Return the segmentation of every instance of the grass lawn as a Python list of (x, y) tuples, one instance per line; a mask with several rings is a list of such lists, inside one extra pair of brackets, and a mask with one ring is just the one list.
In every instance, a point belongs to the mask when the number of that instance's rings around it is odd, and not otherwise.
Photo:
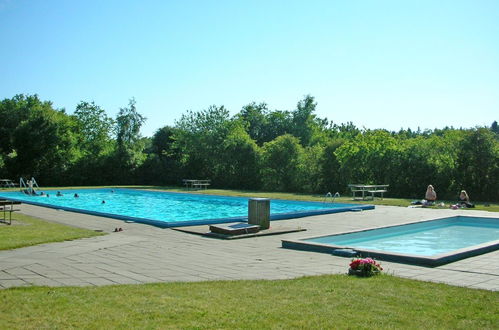
[(176, 283), (95, 287), (84, 288), (76, 287), (56, 288), (38, 287), (0, 290), (0, 300), (3, 304), (0, 321), (0, 329), (72, 328), (140, 328), (249, 328), (253, 329), (292, 328), (316, 329), (351, 328), (367, 329), (374, 328), (407, 328), (496, 329), (499, 325), (499, 315), (496, 310), (499, 303), (499, 293), (455, 287), (442, 284), (420, 282), (383, 275), (372, 278), (357, 278), (344, 275), (330, 275), (287, 280), (263, 281), (224, 281), (193, 283)]
[(0, 250), (12, 249), (44, 243), (63, 241), (102, 235), (104, 234), (90, 230), (77, 228), (49, 222), (24, 215), (20, 213), (14, 213), (12, 225), (0, 224)]

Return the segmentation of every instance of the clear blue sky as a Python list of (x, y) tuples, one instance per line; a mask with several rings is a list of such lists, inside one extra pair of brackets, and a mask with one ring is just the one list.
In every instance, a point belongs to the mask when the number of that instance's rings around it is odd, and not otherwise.
[(338, 123), (351, 121), (359, 127), (395, 129), (403, 128), (427, 128), (488, 126), (499, 117), (499, 1), (468, 0), (390, 1), (361, 0), (351, 1), (195, 0), (148, 1), (104, 0), (95, 1), (37, 0), (0, 0), (0, 100), (20, 93), (35, 94), (72, 114), (79, 100), (94, 101), (114, 117), (121, 106), (126, 106), (131, 96), (136, 98), (138, 111), (148, 118), (141, 133), (148, 137), (163, 125), (171, 125), (187, 110), (200, 111), (213, 104), (224, 105), (234, 114), (251, 101), (266, 102), (272, 110), (293, 110), (303, 95), (312, 94), (318, 102), (317, 114)]

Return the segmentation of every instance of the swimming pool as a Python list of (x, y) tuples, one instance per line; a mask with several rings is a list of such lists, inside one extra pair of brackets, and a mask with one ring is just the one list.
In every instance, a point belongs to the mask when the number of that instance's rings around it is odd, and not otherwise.
[[(162, 227), (170, 227), (247, 221), (248, 205), (248, 198), (181, 193), (128, 189), (120, 189), (76, 189), (61, 190), (62, 196), (56, 196), (57, 191), (45, 190), (50, 196), (29, 196), (20, 192), (0, 192), (0, 198), (16, 200), (26, 203), (41, 206), (144, 223), (150, 224)], [(347, 204), (277, 200), (271, 200), (271, 220), (280, 220), (315, 215), (349, 211), (373, 209), (374, 205)], [(76, 193), (79, 197), (75, 198)]]
[(460, 216), (437, 219), (407, 224), (338, 234), (308, 238), (296, 241), (282, 241), (282, 247), (331, 253), (338, 249), (353, 249), (360, 255), (364, 257), (368, 256), (390, 261), (428, 265), (438, 265), (499, 249), (499, 218), (495, 218)]

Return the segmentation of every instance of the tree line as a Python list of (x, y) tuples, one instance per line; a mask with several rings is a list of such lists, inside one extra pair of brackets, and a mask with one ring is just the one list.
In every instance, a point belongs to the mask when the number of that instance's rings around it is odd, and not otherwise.
[(446, 127), (442, 129), (422, 130), (401, 129), (397, 132), (380, 129), (361, 129), (350, 123), (336, 124), (315, 114), (317, 104), (312, 96), (306, 95), (293, 110), (270, 110), (265, 103), (251, 103), (245, 106), (233, 117), (224, 106), (211, 106), (199, 112), (187, 111), (172, 125), (159, 128), (152, 137), (142, 137), (139, 130), (147, 119), (138, 112), (134, 98), (113, 118), (109, 117), (104, 109), (92, 102), (80, 102), (72, 115), (54, 107), (50, 101), (41, 101), (37, 95), (17, 95), (0, 101), (0, 177), (14, 178), (35, 176), (44, 186), (141, 184), (162, 185), (180, 185), (183, 178), (211, 179), (213, 187), (222, 188), (296, 192), (324, 194), (330, 192), (348, 193), (348, 183), (389, 184), (389, 197), (422, 198), (428, 184), (434, 185), (440, 198), (455, 199), (460, 189), (466, 189), (474, 200), (499, 201), (499, 130), (496, 120), (491, 126), (468, 129)]

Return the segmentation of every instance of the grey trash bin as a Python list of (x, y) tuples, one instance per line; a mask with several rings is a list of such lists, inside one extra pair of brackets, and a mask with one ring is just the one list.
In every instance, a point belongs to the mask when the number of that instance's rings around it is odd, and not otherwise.
[(270, 226), (270, 199), (266, 198), (251, 198), (248, 202), (248, 223), (250, 224), (259, 225), (261, 229), (268, 229)]

